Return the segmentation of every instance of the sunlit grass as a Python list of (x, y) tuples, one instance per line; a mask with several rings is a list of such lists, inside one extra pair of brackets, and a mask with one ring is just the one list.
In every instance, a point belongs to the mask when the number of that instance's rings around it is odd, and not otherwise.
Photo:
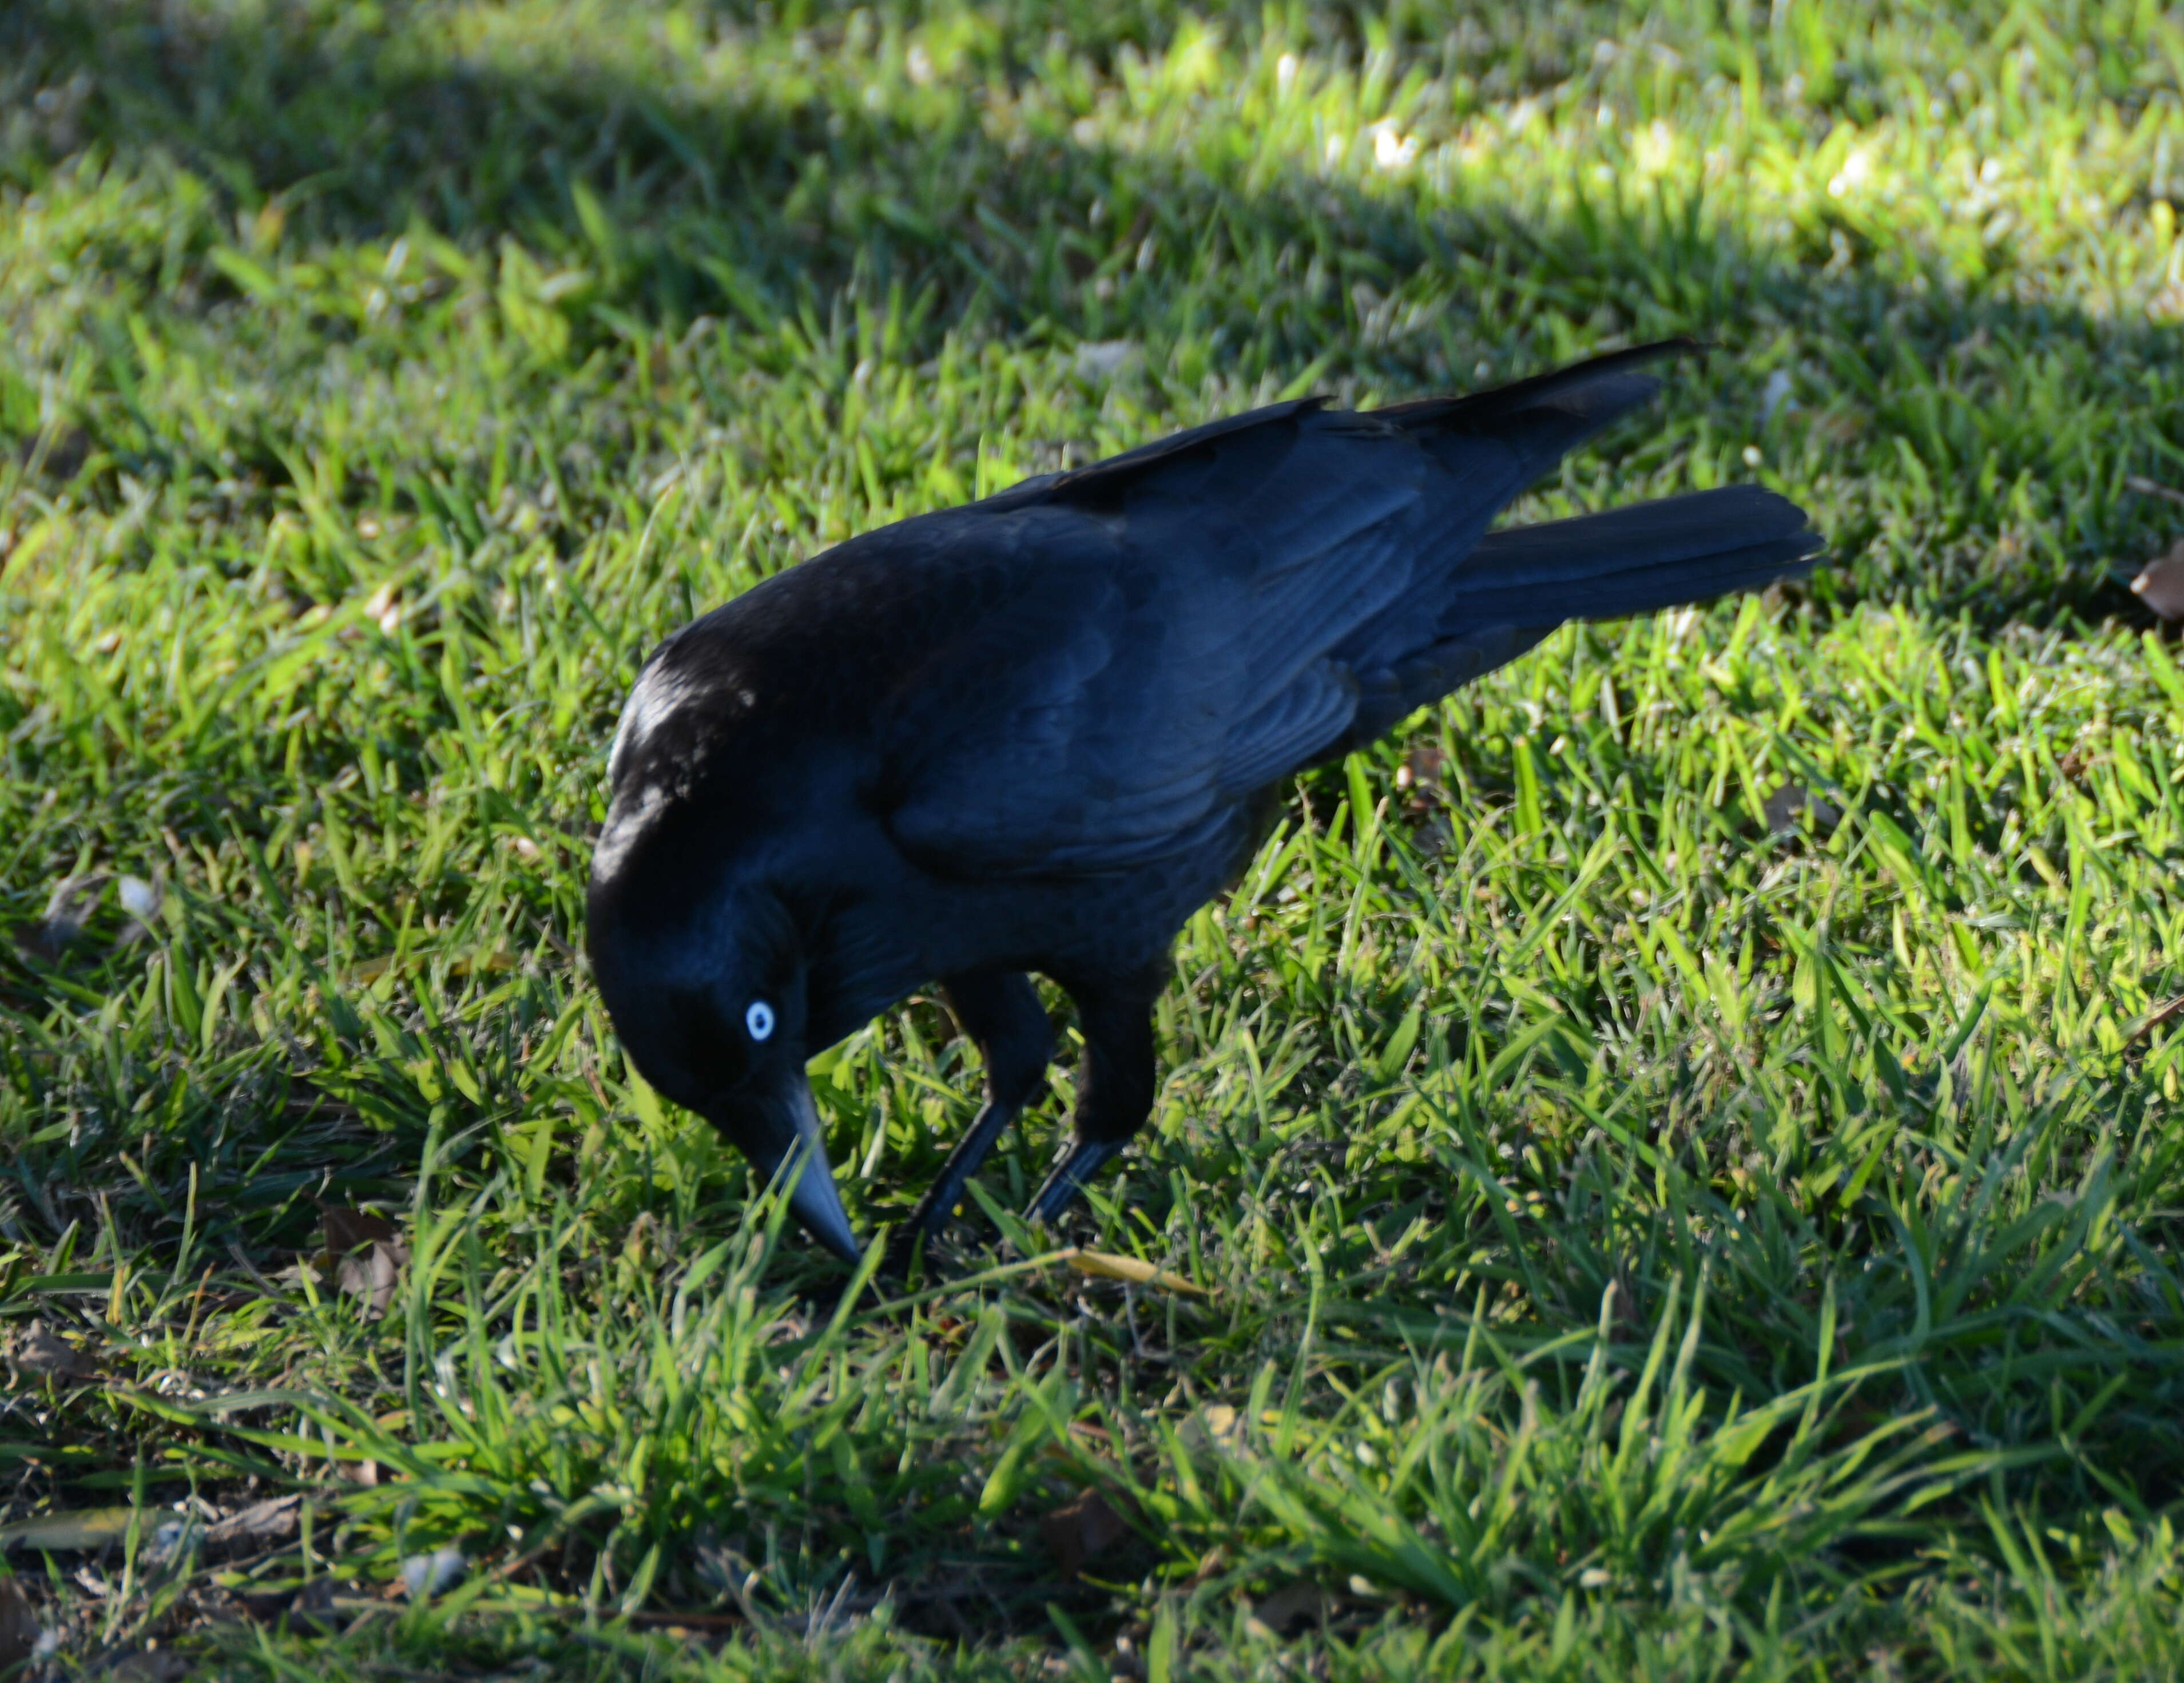
[[(2184, 1403), (2178, 1049), (2184, 674), (2119, 579), (2170, 540), (2173, 510), (2124, 481), (2180, 482), (2180, 31), (2142, 6), (1310, 9), (175, 4), (39, 0), (0, 22), (0, 1301), (16, 1360), (0, 1416), (4, 1527), (103, 1510), (111, 1547), (5, 1555), (74, 1657), (183, 1643), (202, 1675), (905, 1675), (1673, 1677), (2176, 1675)], [(1014, 1225), (1067, 1112), (1069, 1075), (982, 1177), (1000, 1230), (963, 1230), (953, 1287), (876, 1285), (852, 1302), (719, 1142), (632, 1080), (575, 956), (612, 716), (645, 650), (692, 613), (841, 537), (1286, 392), (1395, 399), (1672, 332), (1713, 342), (1659, 407), (1525, 499), (1526, 517), (1755, 477), (1810, 507), (1836, 551), (1810, 588), (1557, 637), (1375, 750), (1307, 780), (1245, 879), (1178, 941), (1154, 1125), (1058, 1238)], [(902, 1218), (976, 1106), (978, 1059), (919, 999), (814, 1064), (850, 1211), (866, 1232)], [(402, 1254), (380, 1318), (320, 1265), (323, 1207), (387, 1217)], [(1125, 1524), (1072, 1578), (1054, 1516), (1089, 1491)], [(304, 1524), (237, 1554), (210, 1527), (290, 1492)], [(1063, 1242), (1156, 1263), (1199, 1294), (1082, 1272)], [(465, 1564), (437, 1602), (390, 1588), (445, 1548)]]

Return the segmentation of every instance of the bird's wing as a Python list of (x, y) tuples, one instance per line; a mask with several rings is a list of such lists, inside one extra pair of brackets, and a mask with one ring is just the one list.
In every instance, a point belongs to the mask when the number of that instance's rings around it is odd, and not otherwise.
[[(1359, 415), (1327, 410), (1314, 400), (1284, 404), (1201, 427), (1086, 469), (1041, 479), (946, 516), (961, 566), (983, 581), (897, 688), (883, 719), (883, 809), (896, 842), (928, 868), (962, 876), (1075, 874), (1142, 864), (1194, 846), (1251, 794), (1344, 742), (1367, 695), (1388, 688), (1390, 667), (1432, 640), (1447, 577), (1506, 502), (1573, 443), (1650, 395), (1655, 382), (1627, 372), (1630, 354), (1500, 391)], [(1543, 604), (1540, 621), (1552, 626), (1574, 610)]]

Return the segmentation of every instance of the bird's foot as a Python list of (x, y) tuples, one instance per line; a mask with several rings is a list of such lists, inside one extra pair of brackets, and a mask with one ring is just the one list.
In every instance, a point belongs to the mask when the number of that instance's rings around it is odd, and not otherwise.
[(948, 1167), (931, 1185), (902, 1228), (900, 1240), (905, 1250), (915, 1240), (922, 1238), (929, 1245), (944, 1233), (963, 1195), (969, 1177), (967, 1173), (957, 1173)]
[(1125, 1142), (1090, 1140), (1079, 1138), (1074, 1141), (1067, 1153), (1056, 1163), (1026, 1210), (1027, 1219), (1051, 1223), (1077, 1197), (1102, 1166), (1122, 1151)]
[(901, 1239), (905, 1250), (916, 1237), (922, 1235), (928, 1245), (942, 1234), (963, 1198), (969, 1183), (1020, 1107), (989, 1101), (963, 1139), (958, 1144), (907, 1222)]

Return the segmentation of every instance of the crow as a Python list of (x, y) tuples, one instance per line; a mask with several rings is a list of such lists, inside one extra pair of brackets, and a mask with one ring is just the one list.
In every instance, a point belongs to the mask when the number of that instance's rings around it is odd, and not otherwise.
[(775, 575), (668, 637), (643, 666), (621, 714), (608, 759), (610, 802), (591, 867), (587, 939), (599, 988), (627, 1056), (654, 1088), (707, 1118), (766, 1176), (791, 1176), (791, 1210), (816, 1240), (850, 1261), (861, 1254), (827, 1162), (806, 1059), (934, 980), (986, 1064), (985, 1104), (911, 1218), (913, 1234), (939, 1233), (1001, 1132), (1043, 1089), (1054, 1034), (1028, 972), (1050, 977), (1075, 1005), (1084, 1046), (1070, 1141), (1029, 1205), (1033, 1218), (1051, 1221), (1145, 1123), (1156, 1091), (1151, 1015), (1173, 937), (1195, 910), (1237, 878), (1268, 833), (1294, 774), (1373, 742), (1413, 712), (1523, 653), (1565, 621), (1639, 615), (1806, 572), (1821, 545), (1799, 507), (1759, 488), (1739, 485), (1490, 533), (1494, 515), (1569, 449), (1657, 393), (1640, 364), (1696, 346), (1677, 340), (1625, 350), (1495, 389), (1349, 413), (1310, 397), (1219, 420), (1095, 464), (867, 532)]

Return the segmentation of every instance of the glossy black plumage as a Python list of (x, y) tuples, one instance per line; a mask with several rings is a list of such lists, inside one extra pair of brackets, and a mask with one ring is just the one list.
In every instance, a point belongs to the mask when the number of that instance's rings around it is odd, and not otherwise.
[(928, 1232), (945, 1220), (985, 1150), (1042, 1084), (1052, 1035), (1026, 972), (1051, 976), (1077, 1004), (1086, 1045), (1072, 1148), (1033, 1206), (1049, 1217), (1144, 1123), (1155, 1090), (1150, 1013), (1174, 932), (1248, 861), (1292, 774), (1376, 738), (1416, 709), (1522, 652), (1564, 621), (1646, 612), (1768, 582), (1807, 567), (1819, 542), (1793, 504), (1752, 487), (1733, 488), (1489, 535), (1493, 515), (1574, 445), (1652, 395), (1658, 382), (1632, 370), (1677, 345), (1633, 350), (1493, 392), (1347, 414), (1303, 399), (1210, 424), (1098, 465), (866, 534), (775, 577), (666, 639), (633, 687), (610, 759), (612, 802), (593, 867), (588, 937), (602, 993), (630, 1056), (655, 1086), (709, 1117), (768, 1173), (800, 1149), (813, 1154), (794, 1197), (806, 1227), (845, 1256), (856, 1248), (823, 1163), (803, 1061), (936, 978), (989, 1062), (989, 1103), (918, 1214)]

